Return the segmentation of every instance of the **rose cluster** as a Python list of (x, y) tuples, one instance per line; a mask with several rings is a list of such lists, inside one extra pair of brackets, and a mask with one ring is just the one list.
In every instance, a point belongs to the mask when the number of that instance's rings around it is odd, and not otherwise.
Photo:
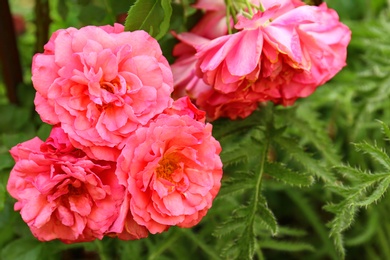
[[(263, 102), (271, 101), (276, 104), (291, 105), (298, 99), (312, 94), (316, 88), (332, 78), (345, 66), (347, 46), (351, 38), (351, 32), (348, 27), (341, 23), (337, 14), (324, 3), (319, 6), (309, 6), (298, 0), (250, 0), (245, 4), (238, 1), (227, 9), (224, 0), (201, 0), (194, 6), (205, 11), (204, 15), (196, 26), (189, 31), (174, 35), (181, 41), (174, 48), (174, 54), (177, 58), (172, 66), (175, 87), (174, 96), (189, 95), (201, 109), (205, 110), (210, 121), (222, 117), (227, 117), (231, 119), (244, 118), (248, 116)], [(232, 8), (243, 4), (235, 13), (231, 13)], [(225, 15), (228, 10), (231, 14), (227, 20)]]
[(34, 55), (32, 66), (32, 79), (36, 94), (35, 100), (36, 110), (43, 121), (53, 126), (49, 137), (44, 142), (37, 137), (14, 146), (10, 152), (16, 163), (10, 174), (7, 190), (17, 201), (14, 208), (20, 211), (22, 218), (29, 226), (34, 236), (43, 241), (58, 239), (66, 243), (89, 241), (109, 236), (127, 240), (143, 238), (149, 234), (166, 231), (170, 226), (191, 227), (198, 223), (207, 212), (219, 190), (222, 174), (222, 165), (219, 155), (222, 147), (211, 135), (212, 126), (205, 122), (205, 112), (198, 110), (186, 96), (175, 101), (171, 97), (173, 89), (173, 78), (171, 68), (162, 53), (157, 41), (144, 31), (125, 32), (122, 25), (116, 24), (112, 26), (73, 28), (57, 30), (44, 47), (44, 53)]

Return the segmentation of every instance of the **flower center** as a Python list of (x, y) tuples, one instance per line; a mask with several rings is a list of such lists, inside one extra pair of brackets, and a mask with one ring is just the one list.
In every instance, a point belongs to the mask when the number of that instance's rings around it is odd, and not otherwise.
[(171, 175), (175, 170), (179, 168), (178, 161), (173, 155), (167, 155), (169, 156), (164, 156), (162, 160), (159, 161), (159, 165), (157, 169), (156, 168), (157, 178), (162, 178), (171, 182), (174, 182)]
[(115, 90), (116, 89), (117, 89), (120, 84), (120, 81), (118, 77), (115, 78), (115, 79), (110, 82), (105, 82), (101, 81), (100, 84), (101, 88), (104, 89), (109, 92), (113, 94), (114, 94)]

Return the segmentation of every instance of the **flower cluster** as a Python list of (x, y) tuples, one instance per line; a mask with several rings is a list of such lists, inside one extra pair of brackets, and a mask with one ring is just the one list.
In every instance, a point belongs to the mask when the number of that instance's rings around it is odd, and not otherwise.
[[(195, 7), (206, 10), (203, 18), (191, 31), (175, 35), (181, 42), (175, 46), (174, 55), (178, 58), (172, 66), (174, 76), (175, 96), (189, 95), (201, 109), (205, 110), (209, 119), (214, 120), (220, 117), (227, 117), (231, 119), (244, 118), (250, 115), (261, 102), (271, 101), (276, 104), (291, 105), (299, 98), (305, 97), (313, 93), (317, 87), (329, 80), (346, 65), (346, 49), (351, 37), (350, 29), (340, 22), (337, 13), (324, 3), (319, 6), (309, 6), (298, 0), (284, 0), (278, 1), (264, 0), (260, 1), (256, 0), (249, 1), (251, 6), (243, 8), (236, 13), (230, 16), (231, 20), (225, 20), (226, 7), (223, 1), (213, 1), (212, 5), (206, 0), (201, 0)], [(229, 27), (235, 31), (229, 34)]]
[(144, 31), (125, 32), (122, 25), (117, 24), (113, 26), (70, 28), (55, 32), (44, 48), (44, 53), (34, 55), (32, 67), (32, 79), (36, 94), (35, 100), (36, 110), (44, 122), (54, 126), (46, 142), (37, 137), (13, 147), (10, 152), (16, 163), (10, 174), (7, 190), (17, 201), (14, 208), (20, 211), (22, 217), (36, 237), (42, 241), (58, 239), (66, 243), (89, 241), (109, 236), (126, 240), (143, 238), (149, 234), (163, 232), (171, 226), (190, 227), (198, 223), (207, 212), (219, 190), (222, 173), (222, 165), (219, 155), (221, 148), (219, 143), (211, 136), (212, 126), (205, 122), (205, 112), (198, 110), (187, 97), (174, 101), (171, 97), (173, 89), (173, 78), (171, 69), (156, 40)]

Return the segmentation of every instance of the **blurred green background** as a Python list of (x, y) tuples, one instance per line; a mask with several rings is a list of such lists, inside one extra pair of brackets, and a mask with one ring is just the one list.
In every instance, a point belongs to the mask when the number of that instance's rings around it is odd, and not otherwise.
[[(11, 0), (9, 3), (17, 25), (17, 45), (19, 50), (23, 80), (17, 87), (18, 104), (11, 103), (8, 99), (2, 73), (0, 78), (0, 259), (194, 259), (218, 259), (227, 241), (211, 235), (223, 217), (230, 214), (240, 203), (238, 199), (216, 200), (213, 207), (200, 226), (189, 230), (173, 228), (164, 234), (152, 235), (146, 240), (124, 242), (113, 239), (73, 245), (66, 245), (59, 242), (40, 243), (32, 237), (26, 224), (21, 221), (19, 213), (13, 211), (13, 201), (6, 192), (7, 179), (14, 162), (8, 152), (12, 146), (36, 136), (45, 138), (50, 130), (50, 126), (43, 124), (33, 108), (34, 90), (31, 84), (31, 59), (35, 52), (41, 51), (48, 37), (40, 30), (45, 26), (49, 34), (60, 28), (110, 24), (121, 21), (133, 1), (101, 0)], [(364, 141), (374, 143), (384, 149), (389, 148), (389, 141), (383, 138), (378, 120), (390, 125), (390, 0), (328, 0), (328, 6), (337, 10), (341, 20), (352, 29), (352, 40), (348, 50), (348, 65), (332, 80), (320, 88), (310, 97), (297, 102), (293, 109), (296, 117), (305, 119), (311, 129), (327, 136), (322, 152), (321, 144), (316, 146), (310, 136), (302, 134), (302, 128), (293, 128), (287, 132), (304, 148), (315, 155), (318, 162), (329, 168), (335, 166), (324, 151), (332, 145), (339, 162), (370, 171), (383, 171), (379, 164), (354, 148), (353, 143)], [(281, 237), (288, 237), (292, 245), (284, 247), (270, 241), (261, 245), (265, 259), (338, 259), (327, 225), (333, 215), (323, 210), (323, 206), (330, 201), (339, 198), (337, 194), (332, 194), (318, 181), (313, 187), (298, 189), (265, 183), (264, 192), (269, 204), (280, 224), (285, 224), (291, 228), (281, 229)], [(390, 197), (386, 194), (380, 202), (357, 214), (354, 224), (345, 234), (346, 259), (390, 259), (390, 219)], [(174, 29), (181, 28), (182, 7), (176, 3), (174, 7)], [(170, 58), (173, 41), (170, 35), (160, 41), (165, 54)], [(48, 7), (49, 24), (41, 17), (36, 16), (44, 6)], [(288, 155), (276, 149), (279, 158), (282, 162)], [(7, 36), (2, 34), (1, 41), (5, 41)]]

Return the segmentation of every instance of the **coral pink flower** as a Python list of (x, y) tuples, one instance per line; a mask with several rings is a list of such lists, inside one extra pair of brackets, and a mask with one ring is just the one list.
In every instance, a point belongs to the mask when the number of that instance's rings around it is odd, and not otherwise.
[(171, 226), (176, 225), (180, 227), (190, 227), (198, 223), (207, 212), (219, 190), (222, 173), (222, 165), (219, 155), (221, 149), (219, 144), (211, 135), (212, 126), (196, 120), (195, 116), (172, 114), (174, 110), (170, 110), (168, 114), (162, 114), (152, 121), (148, 127), (141, 127), (128, 139), (127, 143), (118, 159), (117, 174), (121, 184), (126, 185), (131, 196), (130, 201), (130, 210), (134, 219), (139, 225), (144, 226), (152, 233), (157, 233), (165, 231)]
[(119, 184), (115, 173), (116, 165), (112, 162), (90, 160), (82, 151), (72, 147), (66, 135), (60, 127), (54, 127), (49, 138), (44, 142), (37, 137), (13, 147), (10, 152), (16, 163), (10, 174), (7, 186), (7, 190), (17, 201), (14, 206), (15, 210), (19, 210), (23, 219), (29, 226), (34, 236), (43, 241), (59, 239), (67, 243), (89, 241), (102, 238), (119, 215), (119, 211), (125, 195), (125, 188)]
[(204, 111), (200, 110), (193, 104), (188, 96), (185, 96), (174, 101), (171, 107), (167, 108), (163, 113), (170, 115), (176, 114), (177, 115), (183, 116), (185, 115), (189, 116), (197, 121), (199, 121), (203, 123), (205, 123), (206, 118), (206, 114)]
[(151, 118), (160, 113), (172, 103), (170, 96), (173, 89), (173, 79), (171, 69), (156, 40), (143, 31), (124, 32), (124, 27), (118, 23), (113, 26), (105, 26), (99, 27), (89, 26), (79, 29), (71, 28), (56, 31), (45, 46), (44, 54), (36, 54), (33, 59), (32, 70), (32, 81), (37, 92), (35, 100), (36, 109), (43, 121), (52, 124), (60, 124), (69, 137), (73, 145), (86, 151), (88, 155), (97, 159), (115, 160), (119, 153), (125, 139), (140, 125), (145, 125)]
[[(241, 16), (235, 27), (239, 31), (234, 34), (219, 37), (206, 44), (198, 45), (197, 50), (198, 63), (197, 72), (198, 76), (202, 77), (206, 84), (213, 86), (213, 90), (203, 100), (196, 103), (209, 114), (209, 108), (220, 113), (213, 113), (212, 120), (222, 116), (227, 116), (231, 118), (244, 117), (250, 114), (256, 102), (261, 102), (270, 100), (278, 104), (289, 105), (299, 98), (308, 96), (320, 85), (324, 84), (345, 66), (346, 54), (346, 48), (350, 40), (351, 32), (344, 24), (340, 23), (336, 11), (327, 8), (326, 3), (319, 6), (312, 6), (302, 5), (297, 0), (290, 3), (286, 0), (283, 6), (279, 4), (270, 7), (263, 12), (256, 13), (251, 20)], [(236, 116), (229, 107), (230, 103), (239, 108), (239, 112)], [(251, 104), (245, 114), (242, 110), (248, 104), (248, 98)], [(222, 111), (231, 111), (226, 114)], [(218, 106), (212, 109), (213, 105)]]

